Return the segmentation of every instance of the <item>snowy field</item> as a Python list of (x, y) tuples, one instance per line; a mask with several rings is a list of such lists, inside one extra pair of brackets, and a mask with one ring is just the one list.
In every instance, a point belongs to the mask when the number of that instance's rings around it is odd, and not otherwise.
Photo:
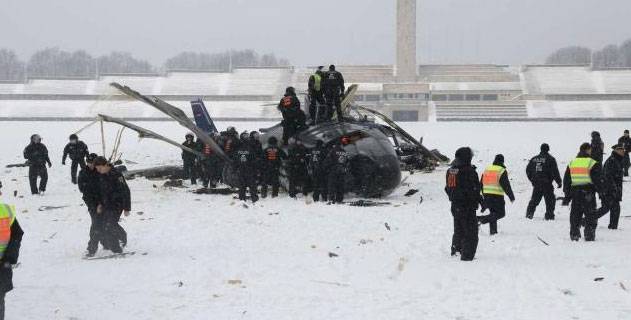
[[(403, 186), (387, 199), (393, 206), (373, 208), (305, 204), (305, 199), (266, 199), (246, 209), (230, 197), (194, 195), (187, 189), (163, 189), (161, 181), (131, 180), (133, 214), (122, 222), (129, 234), (128, 250), (138, 252), (128, 258), (88, 261), (82, 259), (88, 239), (89, 217), (76, 187), (69, 182), (69, 166), (61, 166), (62, 150), (68, 136), (86, 123), (1, 122), (0, 178), (5, 185), (2, 201), (16, 204), (25, 234), (19, 267), (14, 271), (15, 290), (7, 296), (7, 319), (503, 319), (631, 319), (631, 236), (629, 191), (625, 191), (620, 231), (606, 230), (607, 221), (601, 221), (595, 243), (569, 241), (568, 207), (558, 207), (556, 222), (543, 221), (543, 202), (532, 222), (524, 217), (531, 190), (524, 173), (527, 160), (538, 152), (540, 143), (548, 142), (562, 169), (593, 130), (600, 130), (607, 145), (613, 145), (626, 127), (621, 123), (425, 123), (404, 125), (415, 136), (424, 136), (426, 144), (452, 156), (457, 147), (471, 145), (480, 171), (499, 152), (503, 153), (518, 201), (507, 205), (507, 217), (499, 222), (499, 235), (490, 238), (487, 225), (482, 228), (476, 261), (466, 263), (449, 256), (452, 222), (443, 188), (445, 167), (431, 174), (414, 174)], [(30, 196), (25, 168), (5, 169), (5, 164), (22, 162), (22, 151), (32, 133), (41, 133), (54, 161), (46, 196)], [(126, 131), (121, 148), (123, 158), (146, 166), (178, 162), (180, 151), (167, 145), (149, 140), (139, 141), (133, 133)], [(180, 141), (186, 131), (170, 123), (146, 123), (140, 124)], [(100, 150), (100, 138), (96, 126), (80, 135), (94, 151)], [(236, 128), (251, 130), (271, 124), (243, 123)], [(402, 195), (411, 188), (420, 189), (420, 193), (408, 199)], [(42, 206), (70, 206), (59, 210), (39, 211)], [(115, 127), (108, 126), (108, 141), (113, 141)], [(537, 236), (551, 244), (546, 247)]]

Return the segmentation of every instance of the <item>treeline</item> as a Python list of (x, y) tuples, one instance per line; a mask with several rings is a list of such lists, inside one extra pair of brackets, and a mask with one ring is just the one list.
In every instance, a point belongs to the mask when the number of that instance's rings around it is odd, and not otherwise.
[(592, 64), (594, 68), (598, 69), (611, 68), (631, 68), (631, 38), (618, 45), (613, 44), (606, 46), (600, 50), (593, 51), (589, 48), (580, 46), (572, 46), (559, 49), (550, 55), (546, 60), (546, 64), (562, 65), (575, 64)]
[(170, 58), (160, 67), (153, 65), (146, 60), (137, 58), (126, 52), (113, 52), (107, 55), (95, 57), (83, 50), (79, 50), (72, 52), (62, 50), (58, 48), (46, 48), (36, 52), (26, 61), (21, 60), (13, 50), (7, 49), (0, 49), (0, 81), (17, 81), (24, 80), (27, 76), (42, 78), (51, 77), (92, 78), (99, 74), (141, 74), (154, 73), (164, 70), (215, 71), (228, 71), (235, 67), (244, 67), (259, 66), (263, 67), (288, 66), (290, 62), (286, 59), (278, 58), (272, 53), (260, 55), (253, 50), (231, 50), (219, 53), (206, 53), (182, 52)]

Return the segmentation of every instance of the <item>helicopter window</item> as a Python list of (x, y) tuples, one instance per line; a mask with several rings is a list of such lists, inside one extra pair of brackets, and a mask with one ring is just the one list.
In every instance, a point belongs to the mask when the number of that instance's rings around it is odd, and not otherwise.
[(432, 95), (432, 100), (435, 101), (447, 101), (447, 95), (441, 94), (434, 94), (436, 95)]
[(466, 95), (466, 101), (479, 101), (480, 99), (480, 95), (474, 94), (472, 95)]
[(486, 94), (482, 96), (482, 100), (485, 101), (494, 101), (498, 100), (498, 95), (496, 94)]
[(366, 95), (365, 98), (366, 101), (380, 101), (380, 95)]

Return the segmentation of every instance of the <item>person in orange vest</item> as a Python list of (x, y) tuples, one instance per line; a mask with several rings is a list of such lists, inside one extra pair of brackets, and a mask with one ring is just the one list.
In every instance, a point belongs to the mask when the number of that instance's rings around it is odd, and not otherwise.
[(602, 189), (602, 166), (595, 160), (591, 158), (592, 148), (589, 143), (583, 143), (576, 158), (570, 162), (565, 172), (563, 181), (565, 196), (564, 205), (568, 205), (571, 201), (570, 222), (570, 237), (572, 241), (578, 241), (581, 237), (581, 233), (580, 228), (583, 221), (585, 226), (584, 235), (586, 241), (594, 241), (597, 224), (596, 203), (596, 192), (600, 193)]
[(497, 234), (497, 221), (505, 216), (505, 203), (504, 196), (507, 195), (511, 202), (515, 202), (515, 198), (504, 162), (504, 156), (501, 154), (497, 154), (492, 165), (488, 166), (482, 175), (481, 180), (482, 191), (484, 198), (484, 207), (490, 211), (490, 215), (478, 217), (479, 222), (483, 224), (488, 223), (490, 227), (490, 234), (493, 235)]
[(5, 294), (13, 289), (13, 265), (17, 264), (18, 260), (22, 237), (24, 233), (19, 224), (16, 218), (16, 212), (14, 207), (8, 204), (0, 203), (0, 319), (4, 319), (5, 309)]

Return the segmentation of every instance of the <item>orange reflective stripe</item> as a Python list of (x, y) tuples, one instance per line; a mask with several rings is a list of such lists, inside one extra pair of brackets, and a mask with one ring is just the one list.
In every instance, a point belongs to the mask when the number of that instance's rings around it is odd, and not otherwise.
[(583, 167), (573, 167), (575, 168), (570, 168), (570, 173), (573, 174), (588, 174), (590, 173), (590, 169)]

